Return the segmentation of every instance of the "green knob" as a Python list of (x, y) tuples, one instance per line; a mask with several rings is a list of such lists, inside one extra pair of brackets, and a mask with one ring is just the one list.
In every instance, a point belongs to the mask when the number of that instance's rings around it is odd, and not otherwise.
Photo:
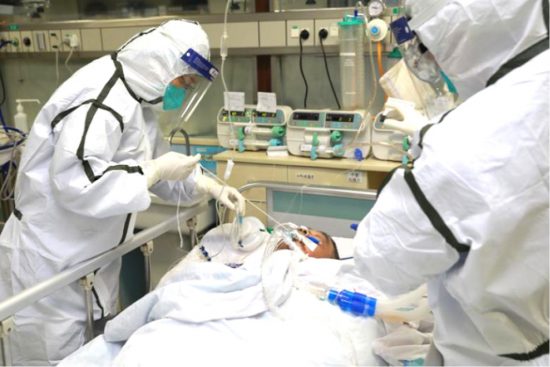
[(285, 134), (285, 128), (282, 126), (274, 126), (272, 129), (272, 137), (276, 138), (280, 138), (284, 136)]
[(337, 144), (341, 142), (343, 138), (343, 134), (339, 131), (334, 131), (331, 133), (331, 137), (330, 137), (332, 145), (333, 145)]

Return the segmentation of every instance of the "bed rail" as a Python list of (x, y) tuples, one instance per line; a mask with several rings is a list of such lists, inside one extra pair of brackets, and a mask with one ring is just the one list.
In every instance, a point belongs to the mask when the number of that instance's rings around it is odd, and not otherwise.
[(271, 189), (289, 190), (290, 189), (297, 192), (305, 194), (318, 194), (342, 196), (352, 198), (372, 200), (376, 198), (376, 196), (372, 190), (355, 190), (342, 188), (338, 188), (326, 186), (306, 185), (286, 183), (267, 181), (257, 181), (242, 186), (237, 190), (240, 192), (248, 191), (248, 190), (259, 187)]
[[(87, 306), (90, 301), (91, 293), (88, 289), (93, 281), (93, 275), (95, 270), (113, 261), (140, 246), (151, 246), (147, 244), (153, 239), (167, 232), (179, 221), (184, 223), (208, 208), (208, 202), (202, 202), (193, 206), (182, 209), (180, 213), (158, 224), (137, 233), (132, 238), (113, 249), (103, 253), (89, 260), (64, 271), (51, 278), (39, 283), (0, 303), (0, 351), (3, 361), (3, 365), (11, 364), (8, 335), (13, 328), (13, 315), (19, 311), (65, 286), (79, 280), (85, 291), (84, 294)], [(93, 309), (88, 309), (87, 332), (89, 338), (93, 332), (91, 323), (93, 322)], [(141, 251), (150, 253), (146, 248)]]

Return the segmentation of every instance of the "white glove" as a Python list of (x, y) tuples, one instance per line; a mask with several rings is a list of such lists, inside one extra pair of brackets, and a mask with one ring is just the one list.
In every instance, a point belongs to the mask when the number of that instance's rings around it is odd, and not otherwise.
[(189, 156), (175, 152), (168, 152), (158, 158), (143, 162), (141, 166), (147, 179), (148, 188), (152, 186), (160, 180), (183, 180), (192, 173), (196, 165), (201, 158), (200, 154), (193, 156)]
[(422, 113), (415, 109), (415, 105), (411, 102), (392, 98), (388, 98), (387, 103), (386, 101), (384, 114), (386, 118), (383, 124), (387, 127), (398, 130), (410, 135), (419, 130), (428, 123), (429, 119), (425, 117)]
[(235, 210), (242, 215), (244, 215), (245, 209), (245, 199), (238, 190), (230, 186), (223, 186), (211, 178), (201, 175), (197, 180), (196, 185), (196, 189), (203, 194), (208, 194), (220, 201), (224, 205), (230, 209)]

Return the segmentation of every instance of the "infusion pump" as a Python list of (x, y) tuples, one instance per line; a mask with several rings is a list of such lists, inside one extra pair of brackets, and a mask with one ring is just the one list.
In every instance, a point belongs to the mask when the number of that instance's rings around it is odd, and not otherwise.
[(370, 136), (371, 116), (365, 110), (343, 111), (317, 110), (293, 110), (287, 125), (287, 141), (288, 151), (293, 155), (306, 156), (312, 159), (342, 157), (360, 159), (366, 158), (370, 152)]
[(276, 112), (264, 112), (258, 111), (254, 105), (246, 105), (244, 111), (231, 111), (229, 112), (222, 107), (218, 113), (217, 120), (217, 134), (220, 145), (231, 149), (235, 148), (242, 152), (246, 150), (266, 150), (271, 146), (282, 146), (286, 145), (286, 127), (287, 121), (292, 111), (290, 107), (286, 106), (276, 106)]

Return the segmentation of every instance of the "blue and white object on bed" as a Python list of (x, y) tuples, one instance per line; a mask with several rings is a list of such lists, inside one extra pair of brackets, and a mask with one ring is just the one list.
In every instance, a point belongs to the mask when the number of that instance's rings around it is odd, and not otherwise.
[[(289, 272), (288, 265), (293, 254), (289, 249), (275, 252), (264, 269), (247, 263), (236, 269), (214, 262), (189, 263), (163, 280), (161, 286), (128, 308), (107, 324), (105, 334), (97, 338), (63, 361), (59, 366), (152, 365), (201, 365), (212, 366), (232, 364), (243, 366), (259, 366), (377, 365), (382, 363), (371, 351), (371, 342), (380, 336), (377, 320), (354, 317), (319, 299), (311, 293), (294, 287), (290, 277), (307, 281), (323, 282), (335, 278), (344, 262), (327, 259), (309, 259), (298, 264), (295, 273)], [(276, 306), (276, 312), (270, 311), (263, 299), (267, 293)], [(362, 281), (357, 279), (359, 288), (369, 287)]]
[[(308, 258), (298, 262), (297, 253), (289, 250), (275, 251), (264, 261), (264, 246), (269, 236), (259, 219), (247, 217), (243, 223), (241, 243), (235, 247), (231, 246), (231, 226), (226, 224), (209, 231), (195, 248), (162, 278), (156, 289), (132, 305), (107, 324), (104, 334), (96, 338), (61, 362), (60, 366), (135, 366), (181, 365), (200, 366), (236, 365), (243, 366), (344, 366), (387, 365), (385, 361), (398, 365), (422, 362), (432, 336), (400, 323), (391, 334), (388, 325), (372, 318), (356, 317), (321, 299), (311, 289), (318, 285), (329, 285), (336, 288), (351, 289), (375, 297), (384, 297), (369, 282), (357, 276), (353, 271), (353, 260), (346, 261)], [(337, 237), (335, 241), (342, 259), (353, 256), (353, 239)], [(203, 250), (208, 253), (209, 261)]]

